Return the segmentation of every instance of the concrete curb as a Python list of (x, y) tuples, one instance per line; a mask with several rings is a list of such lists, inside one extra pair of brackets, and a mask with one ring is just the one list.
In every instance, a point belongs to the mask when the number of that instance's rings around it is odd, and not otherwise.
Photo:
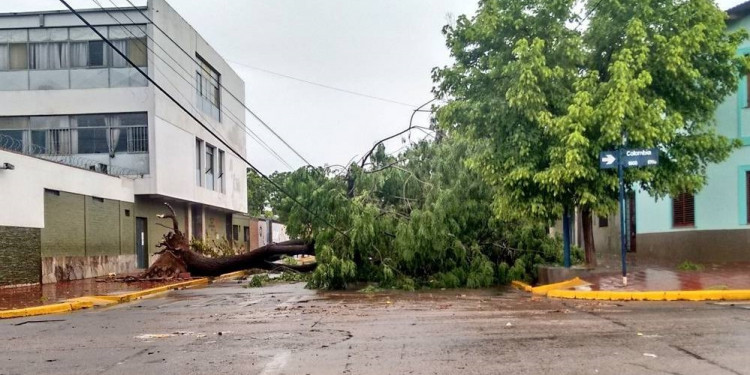
[(614, 301), (706, 301), (729, 300), (750, 300), (750, 290), (704, 290), (682, 291), (602, 291), (580, 290), (568, 290), (574, 286), (591, 285), (578, 277), (570, 280), (558, 283), (532, 287), (525, 283), (514, 281), (513, 286), (536, 295), (544, 295), (550, 298)]
[(512, 286), (513, 286), (523, 291), (529, 292), (531, 293), (533, 289), (533, 287), (521, 281), (517, 281), (515, 280), (511, 282)]
[(221, 275), (215, 278), (203, 278), (161, 286), (134, 292), (116, 295), (92, 296), (84, 296), (71, 299), (59, 303), (25, 308), (6, 310), (0, 310), (0, 319), (4, 319), (62, 313), (95, 307), (106, 306), (127, 302), (153, 295), (167, 292), (172, 290), (189, 288), (199, 286), (208, 285), (210, 282), (234, 279), (246, 275), (246, 271), (239, 271)]

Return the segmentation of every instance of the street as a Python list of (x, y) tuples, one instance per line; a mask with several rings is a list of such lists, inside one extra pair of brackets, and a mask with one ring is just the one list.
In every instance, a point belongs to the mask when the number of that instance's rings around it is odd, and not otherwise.
[(197, 289), (184, 290), (113, 307), (66, 314), (0, 321), (0, 374), (334, 374), (644, 374), (750, 374), (750, 305), (696, 302), (637, 302), (621, 303), (533, 299), (527, 294), (509, 289), (427, 291), (415, 293), (397, 292), (367, 294), (358, 292), (324, 293), (303, 289), (303, 284), (281, 284), (258, 288), (244, 288), (245, 282), (228, 281)]

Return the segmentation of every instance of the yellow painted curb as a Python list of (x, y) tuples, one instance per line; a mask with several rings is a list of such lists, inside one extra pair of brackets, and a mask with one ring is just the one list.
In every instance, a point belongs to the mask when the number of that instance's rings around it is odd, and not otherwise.
[(588, 291), (566, 290), (551, 290), (547, 293), (547, 297), (555, 298), (593, 300), (620, 301), (700, 301), (727, 300), (750, 300), (750, 290), (706, 290), (684, 291), (647, 291), (643, 292), (637, 291)]
[(176, 289), (186, 288), (208, 284), (210, 280), (206, 278), (197, 279), (148, 289), (135, 292), (116, 295), (90, 296), (84, 296), (70, 299), (60, 303), (24, 308), (8, 310), (0, 310), (0, 319), (23, 317), (42, 315), (68, 312), (98, 306), (104, 306), (126, 302), (152, 295), (165, 292)]
[(531, 291), (533, 294), (537, 294), (544, 295), (548, 292), (552, 290), (566, 289), (578, 286), (586, 285), (591, 284), (577, 277), (573, 278), (573, 279), (557, 283), (549, 284), (536, 287), (533, 287)]
[(521, 281), (520, 281), (515, 280), (510, 283), (515, 287), (526, 292), (532, 292), (533, 287)]
[(569, 288), (591, 284), (577, 277), (576, 278), (562, 282), (534, 287), (519, 281), (513, 281), (512, 285), (522, 290), (538, 295), (544, 295), (551, 298), (592, 300), (613, 301), (705, 301), (728, 300), (750, 300), (750, 290), (704, 290), (682, 291), (603, 291), (581, 290), (573, 290)]
[(223, 274), (212, 279), (212, 281), (222, 281), (234, 279), (242, 277), (247, 275), (247, 271), (243, 270), (242, 271), (238, 271), (225, 274)]
[(94, 306), (93, 302), (72, 301), (32, 307), (8, 310), (0, 310), (0, 319), (23, 317), (49, 314), (60, 313), (89, 308)]

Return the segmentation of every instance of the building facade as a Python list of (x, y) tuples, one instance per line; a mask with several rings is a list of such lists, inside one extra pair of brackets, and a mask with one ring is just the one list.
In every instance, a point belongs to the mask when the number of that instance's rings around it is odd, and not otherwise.
[[(750, 219), (748, 210), (750, 191), (750, 100), (747, 77), (743, 77), (737, 91), (717, 107), (715, 118), (718, 132), (730, 138), (740, 139), (744, 146), (733, 152), (727, 160), (719, 164), (710, 165), (707, 170), (708, 183), (698, 194), (682, 194), (676, 197), (657, 200), (643, 192), (636, 192), (634, 204), (628, 211), (628, 216), (634, 218), (631, 248), (641, 260), (658, 261), (677, 263), (687, 260), (695, 262), (713, 262), (750, 261)], [(750, 1), (728, 10), (728, 27), (730, 31), (741, 29), (750, 30)], [(612, 233), (603, 230), (601, 240), (606, 252), (612, 252), (608, 245)], [(745, 55), (750, 54), (750, 40), (745, 40), (736, 53)], [(615, 248), (619, 249), (619, 242)]]
[[(233, 214), (247, 212), (246, 164), (235, 154), (246, 155), (244, 100), (244, 83), (223, 58), (164, 0), (149, 0), (146, 7), (80, 10), (81, 15), (194, 116), (202, 120), (225, 144), (209, 133), (69, 11), (0, 14), (0, 163), (19, 164), (12, 170), (0, 170), (0, 207), (13, 207), (28, 201), (30, 209), (0, 210), (0, 229), (10, 238), (39, 237), (39, 281), (47, 282), (98, 275), (107, 270), (127, 271), (148, 266), (161, 236), (168, 231), (155, 216), (165, 211), (164, 202), (173, 205), (182, 228), (193, 238), (216, 239), (231, 234)], [(0, 255), (14, 259), (10, 245), (0, 242)], [(116, 243), (113, 232), (99, 227), (116, 222), (119, 229)], [(116, 252), (119, 259), (97, 258), (100, 253)], [(89, 211), (101, 202), (109, 208), (103, 211)], [(0, 284), (19, 283), (4, 280), (0, 269)], [(45, 244), (58, 250), (44, 252)]]

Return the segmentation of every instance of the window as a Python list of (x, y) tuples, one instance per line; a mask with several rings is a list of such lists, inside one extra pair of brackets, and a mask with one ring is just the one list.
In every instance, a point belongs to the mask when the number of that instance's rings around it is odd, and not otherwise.
[(196, 86), (199, 108), (210, 115), (214, 118), (220, 121), (220, 74), (209, 64), (199, 56), (197, 58), (199, 63), (196, 73)]
[(124, 215), (127, 217), (130, 217), (131, 211), (129, 209), (125, 209), (124, 211)]
[(239, 239), (239, 225), (232, 225), (232, 238), (234, 241), (238, 241)]
[(109, 153), (107, 128), (107, 124), (105, 119), (105, 115), (82, 115), (77, 117), (77, 127), (78, 153), (82, 154), (105, 153)]
[(673, 227), (690, 227), (694, 226), (694, 196), (690, 193), (682, 193), (673, 199)]
[(115, 149), (116, 152), (126, 152), (131, 153), (148, 152), (148, 121), (146, 113), (132, 113), (119, 115), (119, 125), (123, 128), (117, 129), (112, 129), (112, 139), (118, 139)]
[(0, 148), (8, 149), (29, 154), (39, 154), (56, 155), (108, 153), (112, 156), (117, 152), (138, 153), (148, 152), (148, 136), (147, 113), (138, 113), (56, 116), (0, 117)]
[(244, 238), (244, 242), (249, 242), (250, 233), (248, 225), (243, 227)]
[(223, 193), (225, 192), (224, 178), (225, 166), (225, 155), (224, 151), (220, 150), (218, 152), (218, 175), (217, 179), (218, 183), (217, 190)]
[(69, 118), (69, 116), (37, 116), (29, 118), (29, 125), (31, 133), (31, 144), (28, 148), (28, 152), (34, 154), (69, 154), (77, 152), (73, 147)]
[(28, 69), (28, 55), (27, 44), (23, 43), (13, 43), (9, 44), (0, 44), (0, 70), (24, 70)]
[(69, 56), (67, 43), (59, 42), (49, 42), (45, 43), (30, 43), (28, 46), (29, 50), (28, 57), (29, 69), (36, 70), (54, 70), (67, 68), (70, 66), (69, 61)]
[(87, 66), (97, 67), (106, 65), (105, 50), (105, 45), (103, 41), (88, 41), (88, 61)]
[(598, 219), (600, 228), (607, 227), (608, 227), (608, 217), (606, 216), (599, 216)]
[(200, 139), (196, 139), (196, 160), (195, 158), (196, 164), (196, 186), (203, 186), (202, 181), (203, 172), (202, 167), (202, 147), (203, 143)]
[(205, 170), (206, 188), (210, 190), (214, 190), (215, 184), (214, 186), (215, 179), (214, 181), (215, 153), (215, 148), (207, 144), (206, 147), (206, 155), (205, 164), (206, 162)]
[(147, 51), (146, 38), (139, 38), (135, 39), (127, 39), (127, 53), (128, 57), (136, 66), (143, 67), (147, 66)]

